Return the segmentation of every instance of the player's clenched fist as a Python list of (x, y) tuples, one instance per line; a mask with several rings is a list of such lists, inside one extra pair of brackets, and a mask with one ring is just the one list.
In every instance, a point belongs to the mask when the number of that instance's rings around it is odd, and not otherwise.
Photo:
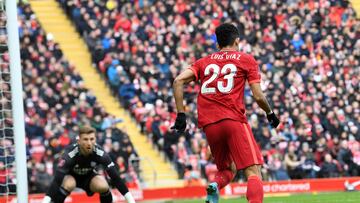
[(274, 112), (269, 113), (271, 114), (267, 114), (267, 118), (270, 124), (273, 128), (275, 128), (279, 125), (280, 121), (279, 120), (274, 113)]
[(174, 126), (171, 127), (171, 129), (175, 129), (177, 132), (182, 133), (185, 131), (186, 127), (186, 114), (184, 113), (178, 113), (176, 118)]

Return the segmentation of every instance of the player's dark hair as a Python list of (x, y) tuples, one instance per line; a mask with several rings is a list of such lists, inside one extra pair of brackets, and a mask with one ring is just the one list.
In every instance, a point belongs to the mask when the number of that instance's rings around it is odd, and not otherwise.
[(86, 134), (95, 133), (96, 130), (90, 126), (84, 125), (86, 126), (81, 126), (79, 130), (79, 136), (83, 135), (81, 134)]
[(238, 39), (239, 37), (239, 32), (237, 28), (232, 24), (228, 23), (224, 23), (222, 24), (216, 28), (215, 32), (216, 34), (217, 42), (220, 48), (227, 47), (225, 46), (233, 45), (237, 37)]

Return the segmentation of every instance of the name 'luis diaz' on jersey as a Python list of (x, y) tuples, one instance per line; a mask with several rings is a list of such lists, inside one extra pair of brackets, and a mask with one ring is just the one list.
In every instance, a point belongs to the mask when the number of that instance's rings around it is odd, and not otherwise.
[(224, 59), (229, 60), (229, 59), (240, 60), (241, 54), (237, 53), (231, 53), (225, 52), (223, 53), (215, 53), (210, 55), (210, 59), (216, 59), (220, 60)]

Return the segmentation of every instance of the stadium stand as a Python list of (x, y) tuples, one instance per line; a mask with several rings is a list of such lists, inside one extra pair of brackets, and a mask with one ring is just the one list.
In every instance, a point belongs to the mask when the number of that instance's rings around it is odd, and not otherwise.
[[(170, 89), (173, 78), (196, 59), (215, 50), (213, 30), (219, 23), (230, 19), (243, 29), (241, 50), (253, 53), (261, 65), (263, 85), (282, 119), (283, 126), (275, 132), (268, 127), (264, 116), (253, 102), (248, 88), (246, 101), (249, 119), (256, 138), (263, 151), (264, 158), (266, 162), (263, 172), (265, 179), (276, 180), (303, 178), (349, 176), (359, 175), (360, 157), (359, 63), (360, 45), (359, 20), (356, 20), (354, 11), (347, 1), (305, 1), (289, 0), (284, 3), (273, 4), (260, 1), (244, 1), (240, 3), (223, 1), (206, 4), (200, 1), (186, 4), (182, 1), (136, 1), (132, 4), (123, 2), (118, 4), (111, 0), (106, 3), (90, 0), (88, 4), (81, 4), (82, 1), (60, 1), (84, 37), (92, 53), (94, 62), (124, 106), (128, 108), (142, 128), (143, 132), (151, 136), (155, 146), (164, 151), (167, 157), (176, 165), (180, 177), (190, 180), (200, 178), (198, 172), (211, 179), (214, 170), (204, 136), (196, 127), (196, 107), (194, 103), (196, 92), (199, 88), (195, 83), (187, 88), (187, 109), (192, 118), (187, 132), (183, 136), (168, 130), (175, 118), (174, 106)], [(99, 132), (99, 139), (105, 148), (117, 157), (127, 158), (132, 152), (122, 155), (117, 146), (131, 145), (126, 133), (112, 126), (116, 119), (104, 111), (90, 91), (84, 88), (81, 77), (63, 57), (61, 49), (40, 27), (29, 6), (20, 3), (18, 10), (20, 18), (21, 54), (23, 60), (27, 145), (30, 192), (43, 192), (49, 182), (53, 169), (54, 156), (76, 136), (76, 123), (91, 123)], [(8, 61), (7, 55), (2, 55), (2, 61)], [(120, 160), (121, 170), (125, 171)], [(2, 70), (9, 68), (3, 65)]]
[(360, 18), (360, 2), (355, 0), (350, 0), (351, 5), (352, 3), (353, 8), (356, 12), (357, 16), (357, 18)]
[[(202, 132), (196, 128), (196, 107), (194, 103), (196, 92), (199, 88), (196, 83), (187, 88), (187, 108), (192, 120), (186, 134), (180, 135), (168, 130), (175, 118), (171, 87), (173, 78), (196, 59), (215, 50), (213, 30), (219, 23), (230, 19), (243, 29), (241, 49), (253, 53), (261, 65), (263, 85), (277, 110), (282, 116), (283, 125), (276, 132), (270, 129), (263, 115), (254, 103), (248, 89), (246, 100), (249, 119), (258, 143), (262, 147), (265, 162), (263, 173), (266, 180), (279, 180), (324, 177), (355, 176), (360, 174), (360, 122), (359, 93), (360, 27), (353, 8), (344, 0), (337, 1), (311, 0), (303, 1), (291, 0), (273, 3), (256, 0), (239, 3), (224, 1), (206, 4), (200, 1), (188, 4), (181, 1), (136, 1), (132, 4), (110, 0), (106, 3), (90, 0), (87, 5), (80, 1), (60, 1), (91, 49), (94, 63), (124, 106), (128, 108), (143, 130), (176, 166), (180, 177), (189, 180), (189, 184), (197, 184), (200, 176), (212, 179), (215, 169)], [(125, 132), (111, 125), (119, 121), (104, 111), (90, 91), (84, 88), (81, 77), (63, 56), (60, 47), (42, 30), (28, 5), (20, 4), (18, 8), (20, 20), (21, 54), (23, 61), (28, 165), (30, 193), (43, 192), (49, 184), (57, 155), (76, 135), (77, 123), (89, 123), (98, 130), (100, 142), (118, 163), (122, 174), (129, 179), (136, 178), (133, 172), (127, 173), (127, 158), (137, 152), (125, 152), (125, 146), (132, 146)], [(4, 160), (0, 160), (0, 173), (8, 174), (3, 170), (15, 170), (3, 167)], [(1, 64), (2, 71), (8, 71), (7, 64)], [(2, 61), (8, 62), (8, 55), (2, 55)], [(9, 142), (0, 144), (7, 147), (13, 144)], [(8, 181), (1, 177), (0, 184)], [(0, 88), (9, 89), (5, 84)]]
[(246, 89), (246, 97), (247, 113), (257, 141), (263, 150), (265, 163), (263, 171), (265, 179), (271, 180), (359, 175), (360, 110), (359, 105), (360, 97), (359, 90), (360, 24), (351, 5), (347, 0), (305, 0), (269, 1), (261, 0), (247, 1), (172, 1), (100, 1), (58, 0), (88, 44), (98, 71), (105, 76), (109, 86), (142, 127), (142, 131), (151, 137), (155, 146), (164, 151), (167, 156), (177, 167), (179, 177), (183, 178), (188, 168), (194, 168), (191, 156), (196, 155), (201, 167), (202, 176), (211, 175), (212, 167), (204, 136), (196, 127), (196, 93), (199, 88), (198, 84), (192, 84), (186, 88), (186, 97), (187, 111), (191, 118), (186, 134), (182, 135), (169, 131), (169, 127), (174, 121), (175, 115), (171, 87), (171, 82), (177, 74), (200, 57), (216, 50), (215, 43), (214, 28), (222, 22), (230, 21), (236, 23), (241, 31), (241, 50), (252, 53), (257, 59), (262, 73), (262, 85), (277, 114), (281, 115), (282, 124), (277, 131), (270, 129), (266, 122), (264, 115), (253, 101), (249, 89)]
[[(59, 154), (70, 142), (75, 140), (77, 135), (79, 125), (88, 124), (96, 128), (98, 135), (98, 142), (111, 156), (118, 165), (122, 177), (130, 184), (138, 184), (137, 174), (134, 169), (128, 166), (128, 161), (129, 157), (138, 156), (126, 132), (116, 127), (116, 123), (121, 122), (121, 120), (104, 111), (103, 107), (99, 105), (95, 96), (88, 89), (84, 88), (81, 76), (75, 70), (63, 56), (63, 54), (58, 44), (54, 42), (51, 34), (46, 34), (39, 24), (29, 5), (20, 3), (18, 7), (19, 17), (19, 30), (21, 45), (21, 54), (23, 70), (23, 75), (25, 119), (29, 185), (30, 185), (29, 192), (34, 193), (45, 192), (49, 185), (52, 178), (54, 167), (56, 167), (56, 160)], [(8, 66), (5, 64), (1, 66), (2, 71), (8, 72)], [(2, 55), (2, 60), (8, 63), (8, 55)], [(0, 166), (3, 162), (0, 159)]]
[[(42, 0), (40, 1), (29, 1), (31, 7), (36, 15), (39, 22), (44, 30), (49, 33), (53, 34), (55, 41), (60, 45), (64, 55), (70, 63), (76, 67), (76, 71), (82, 76), (85, 88), (91, 89), (93, 94), (97, 97), (97, 101), (101, 104), (106, 111), (117, 117), (122, 118), (123, 122), (116, 125), (120, 128), (126, 128), (126, 131), (137, 152), (140, 163), (140, 175), (142, 187), (162, 187), (170, 185), (183, 185), (183, 180), (177, 179), (177, 174), (170, 162), (165, 161), (162, 156), (159, 156), (159, 152), (153, 149), (149, 139), (141, 133), (136, 123), (127, 110), (121, 108), (119, 100), (112, 94), (109, 88), (107, 88), (103, 78), (96, 70), (93, 66), (90, 53), (86, 44), (75, 28), (67, 17), (63, 10), (55, 0)], [(154, 165), (156, 162), (156, 168)]]

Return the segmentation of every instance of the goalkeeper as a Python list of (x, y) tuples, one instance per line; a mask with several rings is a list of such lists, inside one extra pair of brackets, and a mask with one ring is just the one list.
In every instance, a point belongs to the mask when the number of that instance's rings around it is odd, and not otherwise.
[(85, 190), (87, 195), (91, 196), (95, 193), (100, 193), (100, 203), (112, 203), (112, 195), (108, 184), (105, 178), (97, 173), (98, 166), (102, 165), (110, 177), (116, 187), (129, 203), (135, 203), (134, 199), (127, 187), (121, 179), (115, 165), (108, 154), (96, 144), (96, 140), (95, 129), (88, 126), (80, 127), (79, 134), (79, 138), (76, 144), (70, 146), (65, 152), (59, 161), (54, 179), (46, 195), (43, 200), (43, 203), (62, 203), (75, 187)]

